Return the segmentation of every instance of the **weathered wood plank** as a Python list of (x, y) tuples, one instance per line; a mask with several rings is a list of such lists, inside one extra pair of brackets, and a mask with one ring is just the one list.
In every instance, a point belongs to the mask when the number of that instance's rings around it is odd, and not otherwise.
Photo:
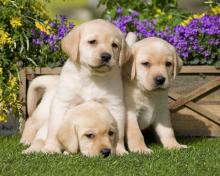
[(181, 72), (179, 73), (220, 73), (220, 68), (216, 68), (212, 66), (183, 66)]
[(184, 96), (180, 96), (176, 101), (170, 104), (170, 109), (173, 110), (174, 110), (182, 106), (188, 102), (189, 102), (198, 97), (211, 90), (220, 85), (220, 77), (218, 77), (201, 86), (196, 89), (190, 93)]
[(27, 87), (26, 82), (26, 69), (22, 69), (19, 74), (20, 78), (19, 89), (19, 98), (22, 104), (22, 110), (24, 117), (25, 119), (26, 117), (26, 92), (27, 94), (26, 89), (26, 85)]
[(38, 75), (42, 74), (42, 75), (46, 74), (50, 75), (51, 74), (60, 74), (62, 67), (51, 68), (47, 67), (38, 68), (34, 69), (27, 67), (26, 70), (26, 74), (38, 74), (36, 75), (40, 74)]
[[(186, 107), (196, 112), (201, 115), (202, 115), (206, 118), (214, 122), (219, 125), (220, 125), (220, 117), (219, 117), (205, 109), (200, 107), (200, 106), (195, 103), (191, 102), (189, 102), (185, 104)], [(174, 100), (178, 99), (178, 95), (173, 92), (171, 93), (169, 93), (169, 97), (173, 99)], [(171, 111), (172, 113), (172, 108)]]

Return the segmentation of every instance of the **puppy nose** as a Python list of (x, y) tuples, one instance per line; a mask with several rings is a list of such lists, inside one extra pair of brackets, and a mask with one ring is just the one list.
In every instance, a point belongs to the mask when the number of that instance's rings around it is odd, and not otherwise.
[(105, 52), (101, 54), (101, 59), (103, 63), (107, 63), (111, 58), (111, 54)]
[(165, 77), (161, 76), (157, 76), (155, 79), (156, 84), (159, 85), (163, 85), (165, 81)]
[(108, 157), (111, 153), (111, 150), (107, 148), (105, 148), (100, 151), (100, 152), (104, 157)]

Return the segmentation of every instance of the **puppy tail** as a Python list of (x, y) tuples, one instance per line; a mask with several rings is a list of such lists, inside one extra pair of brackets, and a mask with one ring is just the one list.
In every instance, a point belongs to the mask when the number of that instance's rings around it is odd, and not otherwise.
[(40, 76), (34, 79), (31, 83), (28, 89), (27, 96), (27, 107), (28, 115), (31, 116), (33, 112), (36, 108), (38, 102), (42, 97), (44, 92), (51, 87), (58, 81), (59, 77), (60, 76), (54, 75), (48, 75), (46, 76)]
[(133, 32), (129, 32), (126, 37), (126, 41), (129, 46), (131, 46), (136, 42), (137, 38), (136, 34)]

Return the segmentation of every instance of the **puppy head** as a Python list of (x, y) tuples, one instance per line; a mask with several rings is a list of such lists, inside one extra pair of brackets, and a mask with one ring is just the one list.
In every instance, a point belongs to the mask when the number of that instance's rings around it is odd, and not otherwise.
[(172, 45), (165, 41), (161, 39), (155, 37), (151, 37), (142, 40), (138, 42), (133, 45), (132, 50), (133, 63), (131, 77), (133, 79), (136, 77), (138, 85), (142, 90), (147, 90), (149, 91), (159, 89), (165, 89), (169, 87), (170, 82), (172, 78), (175, 78), (176, 74), (180, 71), (182, 66), (182, 60), (178, 57), (175, 49)]
[[(77, 106), (67, 113), (67, 121), (66, 125), (62, 127), (62, 130), (66, 128), (65, 133), (58, 133), (59, 140), (66, 150), (72, 153), (76, 153), (78, 151), (87, 156), (96, 156), (100, 155), (106, 157), (112, 153), (115, 153), (115, 150), (118, 138), (117, 126), (115, 120), (107, 109), (102, 105), (94, 101), (90, 101)], [(66, 137), (68, 133), (69, 138)]]
[(68, 55), (73, 62), (76, 62), (79, 58), (79, 62), (82, 67), (87, 69), (93, 73), (103, 74), (103, 73), (111, 71), (113, 67), (123, 64), (126, 60), (129, 49), (123, 35), (118, 28), (109, 22), (99, 19), (97, 20), (93, 20), (85, 23), (81, 25), (77, 28), (71, 31), (62, 41), (62, 48), (64, 52)]

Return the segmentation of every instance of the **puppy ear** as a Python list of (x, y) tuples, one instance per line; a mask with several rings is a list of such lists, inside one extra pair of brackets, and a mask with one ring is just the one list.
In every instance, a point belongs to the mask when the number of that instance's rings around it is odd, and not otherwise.
[(134, 58), (131, 54), (131, 56), (133, 59), (133, 61), (131, 71), (131, 79), (132, 81), (135, 77), (136, 73), (136, 59), (134, 59)]
[(174, 61), (173, 77), (175, 79), (177, 74), (180, 72), (183, 64), (183, 61), (182, 60), (177, 54), (176, 57)]
[(76, 62), (79, 54), (79, 50), (80, 36), (80, 31), (79, 26), (78, 28), (71, 31), (63, 38), (61, 42), (62, 50), (69, 56), (72, 61)]
[(119, 57), (119, 65), (120, 67), (129, 60), (130, 56), (130, 48), (127, 43), (125, 39), (122, 40), (122, 45)]
[(137, 40), (137, 35), (133, 32), (129, 32), (126, 37), (126, 41), (129, 46), (131, 47)]
[(68, 122), (69, 121), (67, 121), (63, 123), (60, 128), (57, 135), (58, 141), (61, 143), (65, 150), (71, 153), (73, 153), (73, 154), (78, 152), (79, 148), (77, 133), (75, 128), (73, 124)]

